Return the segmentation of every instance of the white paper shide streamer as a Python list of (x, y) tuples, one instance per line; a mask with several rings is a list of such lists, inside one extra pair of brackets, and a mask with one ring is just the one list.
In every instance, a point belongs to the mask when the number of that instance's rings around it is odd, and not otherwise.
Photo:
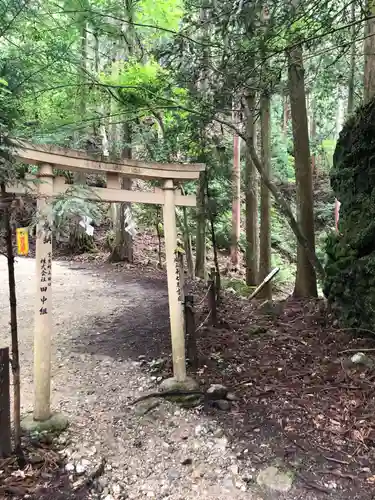
[(125, 230), (134, 238), (137, 233), (136, 226), (136, 224), (132, 216), (132, 212), (130, 208), (131, 207), (126, 207), (124, 212), (125, 218)]
[(94, 232), (94, 228), (91, 224), (92, 220), (91, 218), (87, 216), (83, 216), (83, 217), (79, 223), (79, 224), (85, 231), (87, 235), (92, 236), (93, 236)]

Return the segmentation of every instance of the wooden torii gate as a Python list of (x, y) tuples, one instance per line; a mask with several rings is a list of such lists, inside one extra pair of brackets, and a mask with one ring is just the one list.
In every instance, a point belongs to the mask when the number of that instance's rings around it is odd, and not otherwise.
[[(175, 206), (196, 206), (196, 196), (182, 195), (176, 191), (175, 181), (180, 182), (198, 179), (200, 173), (206, 167), (202, 164), (152, 163), (127, 159), (119, 161), (113, 161), (103, 156), (99, 158), (81, 151), (46, 145), (36, 145), (17, 140), (13, 140), (13, 156), (21, 162), (38, 165), (38, 183), (30, 183), (30, 189), (36, 193), (38, 212), (44, 215), (38, 223), (36, 242), (36, 290), (35, 313), (34, 354), (34, 408), (33, 417), (35, 421), (47, 421), (51, 416), (50, 397), (51, 375), (52, 298), (52, 230), (51, 205), (49, 201), (53, 196), (66, 192), (72, 185), (65, 185), (65, 177), (56, 177), (53, 172), (53, 168), (85, 173), (102, 173), (107, 176), (107, 188), (91, 188), (88, 197), (96, 201), (162, 204), (163, 208), (167, 276), (174, 378), (182, 382), (186, 379), (185, 346), (182, 305), (178, 288), (178, 276), (177, 235)], [(155, 179), (164, 180), (163, 189), (152, 192), (140, 192), (120, 189), (122, 176), (147, 180)], [(27, 191), (24, 184), (8, 187), (7, 192), (21, 194)]]

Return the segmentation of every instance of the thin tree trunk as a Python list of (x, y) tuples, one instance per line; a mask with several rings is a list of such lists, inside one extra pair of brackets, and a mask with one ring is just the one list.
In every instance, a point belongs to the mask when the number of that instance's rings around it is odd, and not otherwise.
[[(21, 454), (21, 437), (20, 414), (21, 403), (20, 382), (20, 367), (19, 360), (18, 337), (17, 312), (16, 286), (15, 279), (14, 259), (13, 248), (13, 237), (10, 219), (9, 206), (6, 205), (4, 211), (4, 221), (6, 236), (7, 259), (8, 269), (9, 291), (10, 317), (11, 339), (12, 347), (11, 345), (12, 358), (11, 362), (13, 381), (13, 413), (14, 435), (14, 440), (15, 450), (17, 454)], [(2, 196), (6, 198), (6, 191), (5, 184), (1, 184), (1, 190)]]
[(351, 115), (353, 113), (354, 109), (355, 85), (356, 61), (356, 37), (355, 14), (355, 7), (356, 5), (354, 0), (351, 5), (351, 22), (353, 23), (352, 30), (352, 39), (350, 55), (350, 69), (348, 81), (348, 96), (347, 111), (347, 115)]
[(201, 172), (199, 180), (197, 200), (197, 222), (196, 245), (195, 275), (200, 278), (205, 279), (207, 274), (206, 271), (206, 196), (205, 191), (206, 179), (205, 181), (206, 172)]
[[(234, 132), (233, 141), (233, 156), (232, 179), (232, 227), (231, 250), (231, 262), (234, 267), (237, 267), (239, 262), (239, 250), (240, 228), (241, 198), (241, 182), (240, 159), (240, 153), (241, 141), (239, 136)], [(236, 115), (233, 111), (233, 121), (235, 122)]]
[(192, 248), (192, 244), (190, 231), (188, 223), (187, 211), (186, 207), (183, 207), (183, 219), (184, 229), (183, 234), (185, 251), (187, 264), (187, 272), (190, 279), (194, 279), (194, 265)]
[[(79, 86), (79, 108), (80, 118), (84, 121), (87, 115), (87, 88), (85, 84), (86, 78), (88, 52), (87, 21), (84, 16), (80, 21), (80, 37), (81, 41), (80, 50), (80, 67), (78, 76)], [(88, 235), (79, 224), (77, 221), (72, 227), (69, 244), (72, 251), (81, 253), (85, 252), (89, 252), (93, 250), (95, 246), (93, 237)], [(86, 185), (86, 175), (81, 172), (74, 172), (73, 174), (74, 184), (81, 185)], [(87, 139), (84, 133), (82, 135), (78, 130), (75, 134), (75, 140), (79, 148), (87, 146)], [(85, 142), (81, 139), (86, 139)]]
[[(210, 210), (209, 213), (209, 217), (211, 234), (211, 238), (213, 249), (214, 256), (215, 274), (215, 281), (216, 297), (219, 301), (219, 299), (221, 288), (221, 277), (218, 256), (218, 252), (216, 240), (215, 224), (214, 215)], [(207, 173), (205, 177), (206, 183), (206, 189), (207, 203), (210, 199), (209, 184)]]
[[(194, 274), (194, 266), (192, 246), (192, 242), (191, 235), (188, 222), (188, 218), (187, 211), (186, 207), (183, 207), (183, 232), (184, 246), (187, 264), (187, 271), (189, 279), (194, 279), (195, 275)], [(184, 187), (181, 187), (182, 194), (185, 195)]]
[[(260, 226), (259, 279), (261, 283), (271, 270), (271, 221), (270, 212), (271, 208), (270, 191), (264, 183), (261, 183), (260, 199)], [(261, 136), (261, 158), (264, 169), (270, 177), (271, 171), (271, 132), (270, 109), (270, 98), (265, 95), (261, 97), (260, 110)], [(269, 281), (258, 295), (262, 298), (272, 299), (272, 285)]]
[(0, 349), (0, 459), (5, 458), (11, 455), (12, 448), (11, 445), (11, 426), (10, 407), (11, 403), (10, 400), (10, 386), (9, 367), (10, 363), (9, 356), (9, 348), (5, 347)]
[[(187, 266), (187, 271), (189, 279), (194, 279), (195, 275), (194, 274), (194, 263), (193, 258), (192, 241), (191, 234), (188, 222), (188, 218), (187, 211), (186, 207), (182, 207), (183, 213), (183, 231), (184, 247), (186, 256)], [(186, 194), (182, 185), (181, 187), (181, 191), (184, 196)]]
[[(109, 134), (109, 152), (111, 157), (118, 158), (121, 156), (121, 150), (120, 146), (121, 138), (121, 124), (117, 123), (117, 120), (114, 120), (114, 123), (111, 123), (111, 118), (109, 118), (108, 130)], [(111, 209), (112, 225), (115, 235), (115, 246), (121, 244), (121, 229), (123, 216), (120, 215), (121, 207), (121, 203), (111, 203)], [(116, 63), (121, 54), (118, 46), (118, 42), (113, 42), (111, 54), (111, 76), (113, 80), (119, 79), (119, 67)], [(109, 116), (115, 116), (118, 112), (118, 102), (111, 96), (107, 103), (109, 114)], [(120, 258), (115, 255), (114, 254), (115, 259)], [(112, 254), (110, 258), (112, 258)]]
[[(133, 261), (133, 240), (131, 235), (125, 228), (126, 223), (125, 220), (125, 212), (127, 208), (131, 209), (131, 203), (121, 203), (116, 212), (117, 219), (116, 222), (115, 243), (110, 258), (110, 262), (120, 262), (124, 261), (132, 263)], [(123, 148), (121, 157), (124, 159), (132, 159), (131, 136), (131, 128), (129, 123), (123, 123), (123, 142), (125, 145)], [(123, 177), (122, 182), (122, 189), (131, 190), (132, 184), (132, 180), (128, 177)]]
[(336, 116), (335, 137), (337, 140), (338, 138), (343, 126), (345, 117), (345, 104), (344, 100), (341, 95), (341, 89), (340, 86), (337, 90), (337, 101)]
[(157, 206), (156, 211), (156, 218), (157, 220), (156, 225), (156, 229), (158, 240), (158, 266), (161, 270), (162, 268), (162, 244), (161, 223), (160, 208), (161, 207)]
[[(197, 206), (196, 258), (195, 265), (195, 275), (200, 278), (206, 279), (207, 275), (206, 264), (206, 180), (207, 172), (201, 172), (198, 185)], [(207, 94), (208, 90), (209, 64), (210, 55), (209, 46), (209, 29), (208, 18), (207, 1), (204, 1), (200, 10), (200, 24), (201, 22), (200, 37), (203, 44), (204, 44), (203, 53), (202, 69), (200, 77), (197, 83), (197, 88), (204, 98)], [(200, 142), (202, 150), (204, 151), (206, 130), (204, 128), (201, 133)]]
[[(258, 283), (258, 218), (258, 182), (256, 169), (251, 155), (247, 151), (246, 158), (246, 177), (245, 181), (246, 191), (245, 195), (246, 211), (246, 283), (250, 286), (254, 285)], [(246, 130), (247, 146), (249, 142), (255, 150), (255, 134), (256, 130), (254, 117), (255, 99), (254, 95), (246, 96), (246, 102), (249, 112), (246, 118)]]
[(289, 116), (289, 112), (288, 95), (285, 93), (283, 96), (283, 133), (286, 138), (287, 135), (288, 126)]
[[(101, 142), (102, 155), (108, 157), (110, 153), (109, 150), (109, 146), (108, 135), (106, 127), (106, 121), (102, 116), (110, 114), (110, 97), (104, 100), (104, 105), (102, 101), (98, 106), (98, 110), (100, 118), (98, 123), (94, 122), (95, 126), (95, 130), (94, 132), (97, 137), (100, 138)], [(94, 68), (95, 74), (99, 79), (101, 70), (100, 57), (100, 39), (99, 35), (96, 31), (94, 34), (94, 59), (95, 63)]]
[[(301, 228), (302, 233), (307, 240), (309, 248), (315, 253), (315, 242), (314, 223), (313, 202), (312, 175), (310, 162), (309, 139), (304, 77), (303, 56), (301, 47), (295, 47), (288, 55), (288, 76), (291, 110), (294, 145), (296, 180), (297, 202), (297, 221)], [(317, 289), (316, 272), (303, 245), (297, 244), (297, 269), (294, 293), (295, 297), (317, 297)]]
[(80, 78), (80, 115), (82, 119), (86, 116), (87, 106), (86, 102), (87, 100), (87, 90), (85, 84), (87, 66), (88, 46), (87, 27), (87, 23), (85, 19), (82, 23), (80, 28), (81, 44), (80, 59), (81, 57)]
[(316, 122), (315, 103), (315, 99), (311, 99), (310, 114), (310, 121), (309, 119), (310, 126), (310, 139), (313, 144), (313, 152), (311, 155), (311, 166), (312, 174), (313, 180), (316, 173), (317, 175), (317, 170), (318, 166), (317, 163), (316, 146), (315, 142), (316, 140)]
[[(368, 103), (375, 95), (375, 18), (371, 18), (366, 21), (365, 28), (364, 51), (364, 104)], [(367, 0), (367, 14), (372, 17), (375, 13), (375, 4), (373, 0)]]
[[(116, 214), (116, 227), (115, 244), (110, 259), (112, 262), (121, 261), (133, 262), (133, 240), (132, 236), (125, 228), (125, 211), (131, 212), (131, 203), (123, 203), (117, 206)], [(135, 39), (133, 21), (133, 6), (132, 2), (126, 2), (126, 15), (129, 23), (124, 23), (121, 27), (125, 43), (122, 49), (118, 48), (114, 63), (118, 63), (121, 60), (132, 56), (134, 52), (134, 41)], [(132, 129), (131, 125), (128, 121), (124, 121), (120, 126), (114, 125), (115, 129), (114, 136), (118, 139), (113, 146), (114, 151), (120, 150), (121, 159), (132, 159)], [(122, 189), (132, 190), (132, 180), (128, 177), (122, 177)], [(116, 67), (115, 71), (118, 77), (118, 68)], [(119, 133), (115, 133), (118, 129)]]
[[(132, 131), (131, 126), (127, 121), (123, 125), (123, 141), (125, 145), (122, 151), (122, 159), (132, 159), (132, 149), (131, 145), (132, 139)], [(129, 232), (125, 231), (123, 244), (124, 246), (125, 260), (132, 263), (133, 261), (133, 238)], [(123, 177), (123, 189), (132, 190), (132, 180), (127, 177)], [(131, 203), (123, 203), (123, 212), (128, 208), (131, 212)]]

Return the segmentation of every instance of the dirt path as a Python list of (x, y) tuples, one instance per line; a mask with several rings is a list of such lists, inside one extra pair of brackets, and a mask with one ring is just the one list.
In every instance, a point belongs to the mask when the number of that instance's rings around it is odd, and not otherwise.
[[(95, 468), (103, 457), (107, 460), (106, 470), (94, 489), (85, 493), (84, 498), (98, 498), (108, 500), (125, 498), (213, 499), (253, 499), (272, 498), (257, 494), (254, 486), (249, 487), (254, 471), (249, 461), (240, 463), (218, 423), (197, 411), (181, 409), (164, 402), (151, 412), (128, 406), (129, 401), (144, 392), (155, 388), (155, 380), (141, 368), (140, 355), (150, 359), (161, 354), (158, 350), (158, 339), (168, 335), (168, 310), (165, 282), (138, 275), (116, 271), (114, 267), (70, 266), (63, 263), (53, 263), (53, 315), (54, 319), (52, 408), (67, 414), (72, 424), (67, 435), (61, 438), (66, 445), (65, 456), (70, 467), (83, 459), (87, 469)], [(34, 261), (30, 259), (18, 259), (16, 269), (22, 384), (23, 411), (30, 410), (32, 403), (32, 363), (34, 280)], [(0, 258), (0, 344), (9, 344), (7, 272), (5, 258)], [(55, 490), (42, 498), (60, 499), (77, 498), (75, 493), (65, 491), (60, 494)]]

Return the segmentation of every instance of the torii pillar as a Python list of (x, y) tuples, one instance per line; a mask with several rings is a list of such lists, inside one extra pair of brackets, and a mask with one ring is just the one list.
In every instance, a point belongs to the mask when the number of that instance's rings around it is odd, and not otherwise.
[(36, 268), (35, 324), (34, 339), (34, 410), (32, 415), (26, 416), (20, 424), (25, 431), (46, 430), (52, 429), (57, 430), (64, 430), (68, 424), (67, 418), (57, 414), (52, 414), (50, 402), (51, 396), (51, 340), (53, 327), (52, 316), (52, 211), (51, 201), (53, 194), (53, 186), (54, 178), (52, 164), (40, 164), (38, 168), (38, 180), (37, 215), (38, 219), (36, 231), (36, 254), (35, 258)]
[(34, 421), (45, 421), (51, 417), (50, 403), (51, 366), (52, 307), (52, 208), (50, 204), (53, 193), (53, 167), (48, 164), (41, 164), (38, 170), (38, 189), (37, 210), (39, 219), (37, 224), (36, 239), (36, 290), (35, 313), (34, 352)]
[(168, 290), (171, 336), (174, 379), (178, 382), (184, 382), (186, 378), (185, 349), (185, 342), (183, 312), (183, 305), (181, 301), (180, 284), (179, 276), (180, 270), (179, 256), (177, 250), (177, 235), (175, 205), (175, 192), (173, 180), (166, 180), (164, 186), (164, 202), (163, 209), (164, 231)]

